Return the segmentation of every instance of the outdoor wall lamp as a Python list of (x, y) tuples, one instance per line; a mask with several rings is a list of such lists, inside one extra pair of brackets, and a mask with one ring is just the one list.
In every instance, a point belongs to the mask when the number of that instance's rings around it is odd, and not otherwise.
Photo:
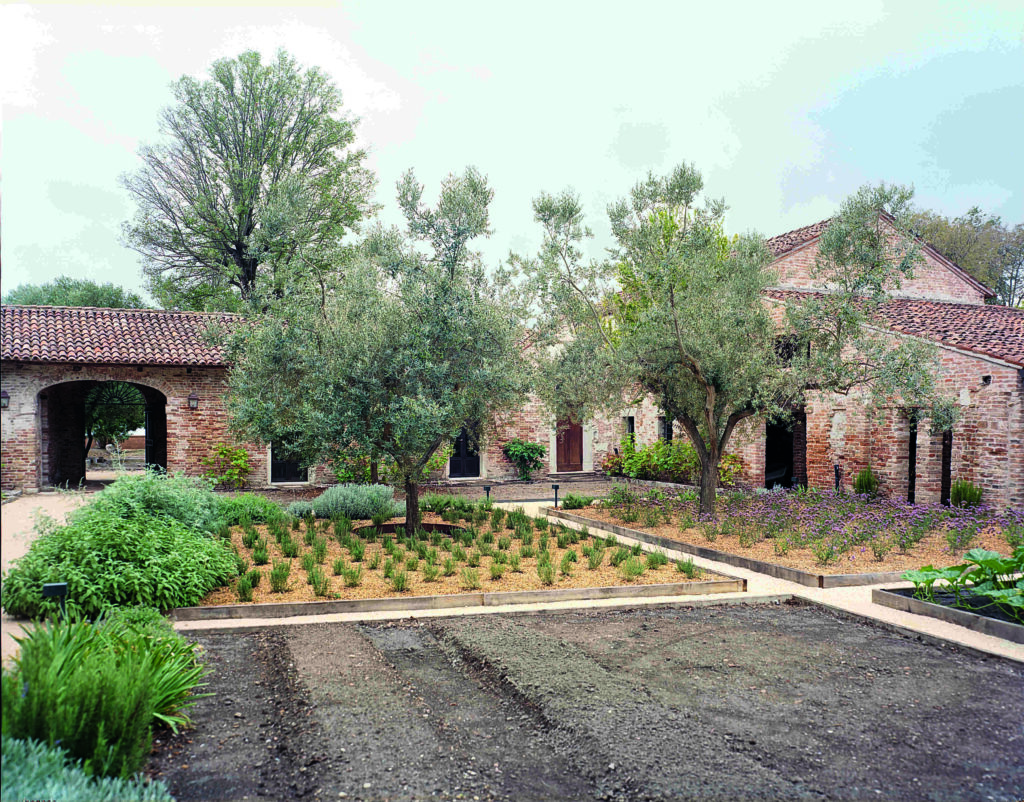
[(193, 410), (198, 409), (199, 403), (199, 399), (198, 395), (194, 391), (187, 397), (188, 405), (189, 409)]
[(5, 390), (0, 391), (0, 408), (5, 409), (9, 408), (10, 400), (9, 393)]
[(486, 496), (486, 498), (489, 502), (490, 496), (491, 486), (487, 485), (488, 486), (483, 486), (483, 491), (484, 489)]
[(551, 486), (554, 491), (554, 506), (557, 510), (558, 504), (558, 496), (559, 484), (552, 484)]

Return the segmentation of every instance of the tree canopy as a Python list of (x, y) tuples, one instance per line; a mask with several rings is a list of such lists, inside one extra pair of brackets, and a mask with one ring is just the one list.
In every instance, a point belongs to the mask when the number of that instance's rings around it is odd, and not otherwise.
[[(584, 263), (580, 243), (588, 234), (577, 197), (567, 191), (558, 196), (541, 195), (534, 203), (535, 217), (544, 229), (544, 243), (537, 257), (512, 260), (527, 273), (539, 303), (541, 347), (535, 350), (539, 392), (558, 417), (586, 418), (599, 408), (621, 405), (625, 399), (650, 395), (670, 420), (678, 421), (696, 448), (701, 466), (701, 509), (712, 514), (719, 461), (740, 421), (755, 415), (784, 419), (809, 391), (867, 391), (876, 404), (897, 401), (918, 407), (935, 397), (933, 349), (919, 341), (885, 336), (874, 324), (874, 310), (914, 267), (919, 253), (904, 224), (909, 193), (899, 188), (865, 188), (844, 203), (822, 240), (816, 272), (831, 291), (808, 297), (773, 316), (765, 291), (772, 282), (769, 251), (758, 234), (728, 237), (724, 231), (725, 202), (700, 199), (704, 180), (693, 165), (682, 164), (666, 177), (650, 176), (608, 209), (615, 244), (609, 261)], [(567, 394), (565, 375), (575, 372)], [(891, 213), (888, 223), (878, 211)]]
[(160, 123), (165, 142), (140, 148), (141, 170), (122, 181), (138, 206), (133, 220), (124, 225), (124, 241), (140, 253), (151, 293), (167, 308), (237, 309), (241, 303), (280, 291), (290, 271), (315, 271), (371, 208), (372, 175), (363, 165), (365, 151), (354, 148), (355, 122), (341, 113), (341, 95), (327, 76), (317, 68), (303, 69), (282, 50), (273, 62), (265, 65), (256, 51), (215, 62), (206, 81), (183, 77), (173, 87), (176, 104), (164, 110)]
[(523, 398), (526, 386), (521, 354), (519, 321), (500, 303), (501, 288), (489, 279), (469, 243), (488, 232), (488, 208), (492, 195), (484, 177), (470, 168), (463, 175), (445, 180), (436, 207), (423, 204), (423, 190), (410, 171), (398, 184), (399, 200), (408, 224), (408, 233), (376, 227), (359, 246), (339, 256), (333, 269), (314, 278), (303, 277), (270, 304), (267, 314), (234, 340), (231, 391), (235, 425), (248, 436), (270, 443), (309, 464), (328, 460), (352, 444), (393, 461), (406, 489), (408, 526), (419, 525), (418, 488), (431, 457), (469, 422), (486, 420)]
[(88, 391), (85, 401), (85, 453), (87, 457), (94, 441), (101, 447), (105, 447), (108, 443), (118, 443), (125, 439), (131, 432), (144, 426), (145, 422), (145, 399), (141, 391), (135, 386), (129, 383), (114, 381), (107, 381), (99, 383)]
[(4, 297), (3, 302), (8, 304), (62, 306), (80, 306), (110, 308), (149, 308), (141, 296), (111, 283), (100, 284), (91, 280), (60, 276), (52, 281), (42, 284), (22, 284), (11, 290)]
[(1011, 228), (998, 216), (987, 213), (975, 206), (959, 217), (951, 218), (929, 210), (915, 210), (909, 220), (910, 225), (922, 238), (980, 282), (995, 290), (997, 303), (1010, 306), (1021, 306), (1024, 302), (1024, 222)]

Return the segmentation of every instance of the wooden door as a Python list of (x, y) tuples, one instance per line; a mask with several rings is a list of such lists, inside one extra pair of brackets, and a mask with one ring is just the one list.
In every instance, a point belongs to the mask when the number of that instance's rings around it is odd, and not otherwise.
[(561, 472), (578, 472), (583, 470), (583, 430), (581, 425), (565, 421), (559, 421), (558, 426), (556, 457), (556, 471)]
[(477, 449), (470, 440), (470, 432), (464, 427), (453, 445), (453, 452), (450, 460), (449, 477), (456, 478), (479, 477), (480, 473), (480, 456)]

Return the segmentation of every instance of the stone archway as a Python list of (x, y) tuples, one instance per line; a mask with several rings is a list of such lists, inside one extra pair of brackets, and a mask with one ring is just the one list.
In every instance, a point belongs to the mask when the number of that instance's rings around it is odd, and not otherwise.
[[(37, 398), (40, 465), (40, 484), (44, 485), (76, 487), (86, 479), (85, 424), (87, 395), (96, 386), (111, 379), (80, 379), (51, 384), (39, 391)], [(167, 396), (157, 388), (135, 381), (118, 380), (137, 389), (144, 400), (144, 416), (146, 435), (145, 462), (167, 468)]]

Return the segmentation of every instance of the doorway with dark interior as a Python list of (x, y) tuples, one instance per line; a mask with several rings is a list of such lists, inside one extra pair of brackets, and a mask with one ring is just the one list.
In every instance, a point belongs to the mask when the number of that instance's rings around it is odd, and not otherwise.
[(479, 439), (476, 426), (468, 425), (462, 429), (453, 444), (452, 454), (449, 461), (449, 478), (479, 478), (481, 473), (481, 462), (479, 448)]
[(791, 488), (797, 486), (806, 486), (806, 414), (802, 408), (791, 412), (787, 420), (767, 422), (765, 434), (765, 479), (764, 486), (769, 489), (776, 487)]

